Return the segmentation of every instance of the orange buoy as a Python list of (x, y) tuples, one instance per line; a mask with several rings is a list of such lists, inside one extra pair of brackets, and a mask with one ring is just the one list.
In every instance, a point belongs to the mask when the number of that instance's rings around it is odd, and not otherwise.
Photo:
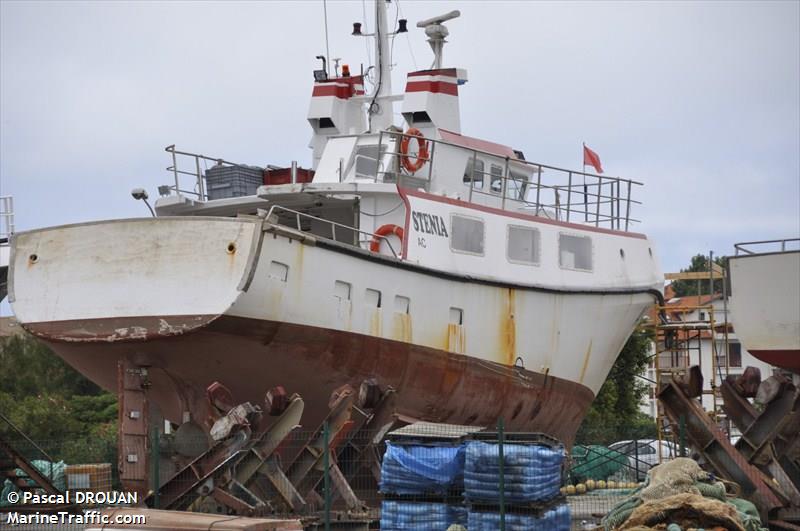
[[(428, 148), (428, 143), (422, 133), (417, 128), (411, 128), (406, 131), (407, 136), (403, 136), (400, 144), (401, 162), (404, 168), (413, 175), (417, 171), (423, 167), (428, 160), (429, 155)], [(413, 163), (408, 153), (409, 144), (412, 138), (416, 139), (418, 146), (418, 152)]]
[(398, 225), (392, 224), (384, 224), (376, 230), (370, 243), (370, 251), (373, 252), (378, 253), (380, 249), (380, 243), (383, 237), (393, 234), (399, 238), (402, 244), (404, 233), (404, 229)]

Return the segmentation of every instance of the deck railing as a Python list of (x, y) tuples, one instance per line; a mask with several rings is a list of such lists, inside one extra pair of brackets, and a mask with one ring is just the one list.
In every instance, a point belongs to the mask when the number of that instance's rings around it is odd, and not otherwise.
[[(605, 176), (562, 168), (506, 156), (441, 140), (425, 139), (431, 145), (422, 170), (412, 175), (405, 174), (399, 165), (382, 164), (387, 167), (397, 167), (399, 174), (396, 178), (399, 182), (404, 178), (410, 177), (430, 183), (434, 176), (437, 146), (448, 146), (465, 151), (472, 157), (471, 171), (464, 178), (464, 185), (468, 187), (467, 202), (477, 202), (478, 195), (499, 198), (501, 208), (505, 210), (530, 210), (537, 215), (548, 215), (564, 221), (592, 224), (618, 230), (629, 230), (631, 224), (641, 221), (631, 216), (632, 205), (641, 205), (639, 201), (632, 198), (633, 187), (644, 183), (618, 177)], [(405, 156), (398, 148), (402, 139), (415, 137), (399, 131), (384, 131), (379, 134), (379, 146), (387, 137), (389, 146), (385, 154), (399, 158)], [(498, 163), (502, 173), (476, 169), (478, 156)], [(388, 173), (377, 166), (375, 176), (376, 181)], [(515, 176), (520, 170), (531, 172), (531, 178)], [(488, 190), (475, 185), (488, 180), (490, 184)], [(408, 156), (416, 160), (413, 154)]]
[[(800, 249), (800, 238), (791, 238), (787, 239), (783, 239), (743, 242), (734, 244), (735, 252), (735, 256), (743, 255), (747, 255), (777, 252), (795, 251)], [(757, 250), (752, 250), (753, 247), (757, 247)]]
[(0, 239), (7, 240), (14, 231), (15, 230), (13, 196), (0, 196)]
[[(370, 164), (374, 161), (375, 171), (369, 175), (357, 174), (357, 179), (370, 178), (377, 182), (391, 182), (429, 190), (436, 173), (447, 170), (436, 166), (437, 151), (445, 146), (466, 152), (472, 161), (463, 177), (466, 202), (492, 205), (505, 210), (530, 213), (563, 221), (581, 223), (628, 231), (631, 225), (640, 221), (632, 216), (632, 207), (642, 203), (632, 198), (633, 188), (643, 184), (633, 180), (566, 169), (464, 146), (443, 140), (425, 139), (430, 145), (428, 155), (421, 159), (399, 152), (402, 139), (417, 137), (398, 131), (388, 130), (375, 135), (379, 148), (377, 157), (356, 155)], [(174, 177), (174, 185), (159, 186), (159, 194), (192, 194), (203, 200), (207, 199), (202, 166), (215, 165), (246, 167), (223, 159), (178, 150), (172, 145), (165, 148), (172, 158), (172, 164), (166, 168)], [(419, 171), (407, 172), (400, 162), (405, 156), (425, 162)], [(191, 176), (194, 183), (192, 190), (180, 189), (180, 175)], [(343, 180), (344, 168), (340, 168), (339, 181)], [(477, 163), (478, 158), (489, 163), (482, 166)], [(183, 159), (188, 159), (180, 169), (178, 161)]]
[[(283, 217), (295, 220), (295, 230), (302, 232), (309, 232), (302, 229), (301, 219), (310, 219), (331, 227), (331, 236), (330, 240), (340, 242), (336, 236), (336, 228), (339, 227), (340, 231), (347, 231), (354, 232), (367, 238), (359, 238), (359, 246), (363, 248), (363, 244), (368, 244), (373, 240), (386, 242), (394, 258), (402, 259), (401, 253), (397, 252), (389, 239), (385, 236), (362, 230), (358, 228), (329, 220), (298, 211), (279, 205), (272, 205), (265, 215), (267, 220), (275, 219), (279, 216), (278, 212), (282, 212), (289, 215)], [(312, 232), (311, 234), (316, 238), (320, 238), (329, 239)], [(286, 226), (290, 225), (282, 223)]]

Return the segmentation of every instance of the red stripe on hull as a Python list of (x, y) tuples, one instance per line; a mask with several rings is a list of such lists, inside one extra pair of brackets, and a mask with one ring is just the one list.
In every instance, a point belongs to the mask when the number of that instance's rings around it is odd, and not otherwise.
[(787, 349), (765, 350), (748, 350), (748, 352), (760, 360), (775, 366), (780, 367), (800, 374), (800, 349)]
[[(280, 384), (290, 392), (298, 392), (306, 403), (303, 425), (311, 430), (327, 415), (330, 392), (344, 384), (359, 385), (365, 378), (376, 378), (381, 386), (391, 386), (398, 391), (397, 413), (422, 420), (484, 426), (492, 426), (501, 415), (509, 430), (545, 432), (571, 445), (580, 424), (593, 399), (592, 391), (581, 384), (547, 375), (417, 345), (349, 332), (261, 320), (222, 316), (205, 327), (185, 335), (134, 342), (98, 343), (47, 341), (55, 352), (88, 377), (110, 391), (116, 391), (117, 360), (124, 359), (147, 367), (152, 384), (148, 391), (148, 400), (156, 404), (165, 417), (179, 423), (182, 411), (191, 411), (194, 418), (201, 422), (207, 417), (206, 386), (218, 380), (234, 392), (235, 400), (261, 404), (266, 390)], [(82, 323), (89, 329), (97, 327), (103, 320), (93, 320)]]
[(456, 96), (458, 95), (458, 84), (439, 81), (409, 81), (406, 86), (405, 92), (424, 92), (439, 93)]

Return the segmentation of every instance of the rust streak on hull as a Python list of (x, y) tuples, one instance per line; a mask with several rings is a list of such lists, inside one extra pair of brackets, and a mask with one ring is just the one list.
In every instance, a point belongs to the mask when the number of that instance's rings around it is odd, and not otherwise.
[[(556, 437), (571, 446), (578, 427), (594, 396), (588, 388), (575, 382), (431, 348), (343, 331), (228, 316), (221, 316), (202, 328), (180, 336), (158, 337), (136, 342), (82, 343), (48, 340), (49, 345), (64, 359), (95, 382), (110, 390), (116, 389), (116, 362), (122, 358), (148, 367), (152, 385), (148, 391), (148, 399), (158, 406), (162, 415), (178, 422), (187, 407), (195, 419), (201, 420), (207, 417), (207, 404), (203, 391), (212, 381), (219, 381), (231, 389), (238, 400), (260, 403), (265, 389), (278, 385), (302, 395), (306, 403), (305, 427), (312, 427), (324, 417), (331, 391), (346, 383), (357, 385), (366, 378), (376, 378), (382, 386), (390, 385), (398, 391), (398, 414), (429, 421), (490, 426), (502, 415), (509, 430), (541, 431)], [(93, 321), (84, 325), (93, 329), (107, 325)]]

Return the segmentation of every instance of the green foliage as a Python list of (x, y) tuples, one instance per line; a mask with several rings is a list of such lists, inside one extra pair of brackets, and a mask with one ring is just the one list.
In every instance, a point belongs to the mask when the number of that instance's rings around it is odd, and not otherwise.
[[(0, 341), (0, 412), (21, 431), (56, 460), (64, 460), (69, 463), (115, 462), (117, 409), (116, 396), (104, 391), (81, 375), (53, 353), (50, 349), (30, 336), (18, 335)], [(17, 449), (29, 458), (41, 458), (34, 447), (1, 421), (0, 429)]]
[(101, 392), (100, 388), (73, 369), (43, 344), (28, 335), (16, 335), (4, 340), (0, 346), (0, 367), (4, 368), (0, 373), (0, 390), (18, 398), (43, 394), (52, 394), (68, 397), (74, 395), (96, 395)]
[(639, 328), (628, 339), (577, 433), (576, 444), (602, 444), (607, 445), (616, 441), (641, 438), (656, 438), (656, 426), (653, 419), (639, 410), (639, 405), (649, 389), (649, 385), (638, 377), (648, 368), (651, 340), (651, 335), (647, 330)]
[[(677, 297), (697, 295), (709, 295), (709, 282), (706, 278), (705, 280), (676, 280), (671, 283)], [(681, 272), (703, 272), (709, 270), (708, 261), (708, 257), (699, 254), (692, 257), (690, 266), (686, 269), (682, 269)], [(727, 257), (716, 257), (713, 262), (724, 268), (727, 267)], [(722, 280), (714, 280), (714, 293), (722, 293)]]

